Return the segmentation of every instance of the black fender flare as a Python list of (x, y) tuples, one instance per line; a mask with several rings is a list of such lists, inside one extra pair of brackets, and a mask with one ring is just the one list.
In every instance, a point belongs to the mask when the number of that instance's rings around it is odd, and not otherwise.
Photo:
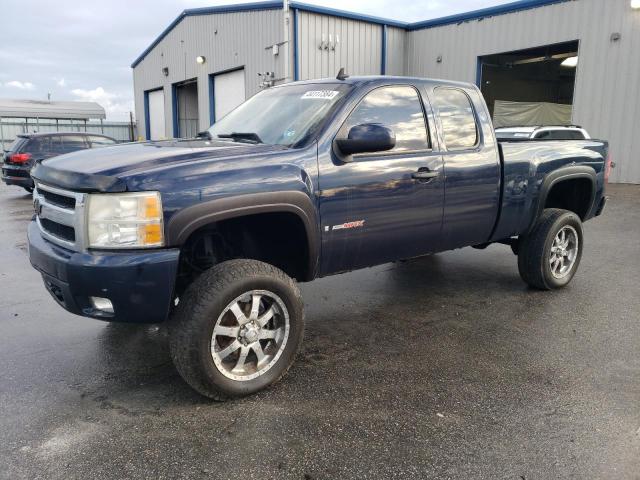
[(263, 213), (279, 213), (286, 212), (295, 214), (303, 223), (306, 233), (309, 256), (309, 262), (307, 266), (307, 280), (313, 279), (316, 274), (319, 257), (319, 229), (317, 218), (316, 209), (309, 195), (301, 191), (285, 191), (281, 192), (256, 193), (246, 194), (212, 200), (194, 205), (181, 210), (172, 216), (166, 226), (165, 231), (168, 246), (175, 247), (180, 247), (189, 237), (197, 229), (209, 224), (224, 220)]
[(589, 205), (587, 211), (587, 215), (592, 211), (595, 200), (597, 185), (597, 178), (595, 170), (592, 167), (583, 165), (570, 165), (554, 171), (546, 175), (540, 187), (538, 196), (532, 207), (535, 213), (527, 230), (527, 233), (532, 230), (543, 212), (545, 203), (549, 193), (554, 186), (566, 180), (581, 179), (586, 179), (590, 181), (591, 185), (591, 193)]

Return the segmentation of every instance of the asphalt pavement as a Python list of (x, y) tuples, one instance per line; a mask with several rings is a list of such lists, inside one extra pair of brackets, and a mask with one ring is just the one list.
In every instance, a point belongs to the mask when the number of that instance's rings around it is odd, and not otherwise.
[(215, 404), (193, 392), (179, 377), (170, 360), (166, 333), (163, 327), (110, 324), (75, 316), (62, 310), (45, 291), (38, 273), (30, 267), (26, 249), (26, 227), (32, 212), (31, 198), (19, 188), (0, 185), (0, 479), (132, 478), (305, 479), (477, 478), (482, 479), (640, 479), (640, 186), (611, 186), (612, 199), (604, 216), (585, 224), (586, 248), (577, 278), (563, 291), (541, 292), (528, 289), (518, 276), (516, 260), (507, 246), (494, 245), (483, 251), (465, 249), (408, 262), (395, 263), (319, 280), (302, 286), (307, 312), (307, 328), (301, 355), (286, 377), (271, 389), (242, 400)]

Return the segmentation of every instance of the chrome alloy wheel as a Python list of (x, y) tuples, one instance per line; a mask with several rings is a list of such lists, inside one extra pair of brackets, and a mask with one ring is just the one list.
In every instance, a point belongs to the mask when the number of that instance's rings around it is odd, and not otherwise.
[(252, 290), (236, 298), (227, 305), (218, 318), (214, 327), (211, 342), (211, 352), (215, 366), (224, 376), (237, 381), (246, 381), (251, 380), (265, 373), (274, 366), (284, 351), (289, 334), (290, 325), (288, 311), (283, 301), (274, 293), (264, 290)]
[(549, 261), (552, 275), (558, 279), (566, 277), (571, 271), (575, 263), (579, 253), (579, 238), (576, 229), (570, 225), (566, 225), (558, 232), (551, 247)]

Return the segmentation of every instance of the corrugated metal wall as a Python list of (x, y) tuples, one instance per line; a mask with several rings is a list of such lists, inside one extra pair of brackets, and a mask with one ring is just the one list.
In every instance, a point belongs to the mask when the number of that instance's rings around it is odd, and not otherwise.
[(396, 75), (401, 76), (406, 74), (406, 44), (407, 32), (403, 29), (395, 27), (387, 27), (386, 69), (386, 75)]
[[(382, 33), (382, 26), (366, 22), (302, 11), (298, 11), (298, 42), (299, 76), (300, 80), (318, 78), (334, 77), (341, 67), (345, 67), (346, 72), (352, 75), (379, 75), (381, 71)], [(320, 48), (323, 39), (327, 48)]]
[[(161, 87), (165, 88), (165, 119), (167, 136), (171, 136), (173, 132), (173, 120), (171, 96), (171, 84), (197, 77), (199, 97), (199, 129), (206, 129), (209, 125), (209, 74), (241, 67), (245, 68), (245, 84), (247, 99), (259, 90), (259, 72), (276, 71), (276, 78), (282, 77), (284, 69), (282, 54), (274, 55), (270, 47), (282, 40), (284, 32), (282, 10), (260, 10), (252, 11), (193, 16), (186, 17), (174, 28), (160, 42), (133, 70), (135, 95), (136, 114), (140, 135), (145, 133), (144, 91)], [(202, 65), (196, 63), (196, 56), (206, 56), (206, 62)], [(165, 77), (162, 73), (163, 67), (168, 67), (169, 75)]]
[[(579, 61), (574, 98), (573, 122), (582, 125), (595, 137), (609, 140), (612, 156), (617, 165), (612, 174), (612, 181), (621, 182), (640, 183), (640, 136), (637, 132), (640, 121), (640, 12), (631, 10), (629, 0), (575, 0), (569, 2), (456, 24), (409, 32), (407, 36), (407, 74), (472, 82), (476, 81), (477, 59), (481, 56), (580, 39)], [(615, 43), (610, 40), (613, 33), (621, 33), (621, 39)], [(435, 61), (442, 54), (442, 64)]]
[[(635, 134), (636, 124), (640, 122), (640, 63), (637, 58), (640, 47), (640, 12), (631, 10), (628, 0), (572, 0), (567, 2), (433, 28), (406, 32), (401, 28), (387, 26), (386, 57), (386, 74), (451, 79), (476, 82), (478, 57), (574, 40), (580, 40), (580, 55), (574, 99), (573, 121), (586, 127), (594, 136), (610, 140), (612, 157), (618, 166), (612, 174), (612, 181), (640, 183), (640, 135)], [(136, 112), (140, 132), (144, 136), (144, 90), (165, 87), (166, 133), (173, 134), (172, 121), (171, 84), (191, 78), (198, 78), (200, 129), (209, 125), (208, 74), (244, 66), (247, 98), (259, 90), (258, 72), (275, 71), (277, 79), (284, 77), (284, 45), (275, 57), (269, 47), (283, 40), (283, 10), (273, 9), (186, 17), (161, 41), (134, 70)], [(297, 48), (299, 79), (334, 77), (341, 65), (352, 75), (375, 75), (381, 72), (383, 26), (376, 23), (301, 10), (297, 11)], [(208, 59), (204, 65), (196, 64), (195, 57), (202, 54)], [(615, 43), (610, 40), (612, 33), (621, 33), (621, 39)], [(293, 78), (293, 54), (290, 60), (289, 75)], [(169, 77), (164, 77), (160, 71), (169, 66)], [(295, 38), (290, 24), (290, 39)], [(442, 63), (435, 61), (441, 54)]]

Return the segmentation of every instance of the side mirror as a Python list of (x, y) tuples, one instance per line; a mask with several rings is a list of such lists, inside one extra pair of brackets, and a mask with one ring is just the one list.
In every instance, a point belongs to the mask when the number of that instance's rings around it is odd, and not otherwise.
[(350, 155), (360, 153), (365, 153), (387, 151), (393, 149), (396, 144), (396, 140), (394, 132), (389, 128), (381, 124), (373, 123), (369, 124), (362, 124), (354, 126), (350, 129), (347, 138), (336, 139), (336, 145), (344, 155)]

